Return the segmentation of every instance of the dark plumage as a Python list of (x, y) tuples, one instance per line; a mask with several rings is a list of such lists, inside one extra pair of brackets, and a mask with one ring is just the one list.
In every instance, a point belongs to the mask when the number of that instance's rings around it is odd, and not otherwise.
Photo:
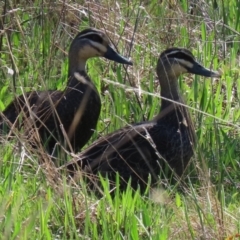
[(144, 190), (150, 174), (152, 183), (156, 183), (160, 174), (169, 179), (175, 174), (180, 177), (183, 173), (190, 159), (193, 155), (193, 150), (195, 142), (195, 134), (192, 122), (187, 108), (183, 106), (184, 102), (179, 91), (178, 78), (182, 73), (191, 73), (208, 77), (219, 77), (220, 75), (216, 72), (211, 71), (205, 68), (197, 62), (191, 52), (182, 48), (170, 48), (162, 53), (159, 58), (157, 65), (157, 72), (161, 88), (161, 92), (162, 102), (159, 114), (151, 121), (141, 123), (126, 127), (99, 139), (79, 155), (78, 158), (71, 161), (61, 168), (68, 170), (67, 171), (69, 175), (74, 176), (75, 172), (78, 168), (89, 174), (95, 174), (100, 173), (104, 176), (108, 176), (110, 180), (115, 181), (117, 171), (119, 173), (121, 187), (123, 190), (131, 177), (131, 186), (135, 189), (139, 186)]
[[(96, 126), (99, 117), (101, 106), (100, 96), (92, 81), (88, 76), (85, 69), (86, 62), (89, 58), (96, 57), (104, 57), (119, 63), (132, 65), (132, 62), (119, 55), (111, 46), (110, 42), (106, 35), (101, 31), (92, 28), (88, 28), (79, 33), (74, 39), (71, 44), (69, 52), (69, 59), (68, 82), (65, 91), (39, 91), (29, 92), (14, 99), (12, 103), (4, 110), (0, 123), (0, 131), (2, 131), (7, 120), (12, 124), (16, 121), (21, 114), (23, 120), (21, 126), (24, 125), (25, 131), (29, 136), (33, 127), (37, 127), (40, 138), (45, 144), (48, 151), (51, 153), (57, 141), (64, 142), (65, 138), (63, 132), (65, 131), (73, 151), (78, 151), (85, 145), (92, 135)], [(63, 126), (64, 131), (60, 128)]]

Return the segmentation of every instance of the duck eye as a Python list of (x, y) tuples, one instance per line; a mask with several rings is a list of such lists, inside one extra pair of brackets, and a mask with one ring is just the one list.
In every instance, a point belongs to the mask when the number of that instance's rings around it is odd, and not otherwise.
[(89, 36), (90, 40), (101, 43), (102, 41), (100, 37), (101, 36), (96, 35), (93, 35)]

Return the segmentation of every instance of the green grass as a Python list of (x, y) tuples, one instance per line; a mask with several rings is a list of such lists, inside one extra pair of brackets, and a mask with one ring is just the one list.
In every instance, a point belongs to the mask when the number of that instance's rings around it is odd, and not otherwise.
[[(2, 1), (0, 6), (6, 5), (6, 12), (2, 7), (0, 22), (1, 31), (0, 38), (0, 110), (4, 109), (12, 100), (14, 96), (30, 90), (63, 89), (67, 80), (67, 53), (70, 42), (76, 33), (88, 26), (94, 26), (106, 30), (121, 54), (132, 58), (134, 66), (128, 68), (99, 59), (93, 59), (88, 62), (88, 72), (100, 92), (103, 106), (97, 130), (89, 144), (101, 135), (105, 135), (130, 123), (151, 119), (158, 113), (160, 104), (159, 85), (156, 80), (155, 67), (160, 52), (169, 46), (179, 46), (189, 48), (206, 67), (222, 71), (222, 78), (217, 80), (205, 79), (196, 76), (186, 75), (179, 80), (180, 87), (190, 109), (198, 138), (198, 147), (192, 160), (193, 172), (189, 176), (189, 188), (184, 194), (170, 187), (164, 190), (158, 189), (150, 195), (146, 193), (143, 197), (129, 188), (123, 195), (117, 190), (114, 198), (108, 193), (108, 182), (102, 178), (104, 197), (99, 199), (92, 193), (87, 192), (83, 182), (78, 186), (68, 184), (54, 174), (54, 169), (44, 165), (39, 166), (38, 160), (42, 155), (29, 153), (27, 144), (23, 149), (24, 137), (22, 132), (18, 133), (18, 138), (11, 141), (3, 136), (0, 152), (0, 225), (1, 239), (167, 239), (226, 239), (240, 232), (240, 197), (239, 193), (240, 181), (239, 163), (240, 157), (240, 137), (239, 120), (240, 114), (239, 47), (240, 29), (239, 0), (219, 1), (206, 1), (192, 9), (191, 15), (189, 1), (143, 1), (140, 6), (140, 1), (101, 1), (101, 6), (94, 1), (76, 3), (70, 0), (63, 3), (36, 0), (28, 2)], [(15, 71), (14, 75), (8, 74), (11, 69)]]

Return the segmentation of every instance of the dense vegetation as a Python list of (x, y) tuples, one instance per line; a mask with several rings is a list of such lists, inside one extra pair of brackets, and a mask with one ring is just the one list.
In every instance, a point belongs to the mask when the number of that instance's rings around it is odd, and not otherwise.
[(67, 80), (67, 53), (70, 42), (78, 31), (90, 26), (105, 30), (121, 54), (132, 58), (134, 66), (128, 67), (98, 59), (91, 59), (88, 63), (88, 71), (100, 92), (103, 106), (97, 130), (89, 144), (95, 139), (130, 123), (151, 119), (158, 113), (160, 104), (159, 87), (155, 72), (156, 61), (161, 51), (170, 46), (179, 46), (189, 48), (204, 66), (222, 71), (222, 79), (206, 79), (189, 75), (180, 79), (179, 83), (193, 118), (198, 138), (198, 146), (193, 159), (188, 181), (189, 188), (183, 193), (171, 186), (142, 196), (137, 192), (133, 193), (130, 188), (124, 195), (117, 191), (113, 199), (108, 192), (107, 181), (102, 180), (105, 191), (103, 197), (99, 198), (86, 191), (84, 184), (71, 185), (57, 175), (56, 168), (50, 165), (47, 155), (41, 148), (33, 153), (22, 131), (14, 131), (17, 137), (1, 136), (0, 161), (0, 223), (1, 239), (164, 239), (232, 239), (237, 238), (240, 226), (240, 173), (239, 169), (240, 151), (239, 102), (240, 86), (239, 74), (240, 0), (216, 1), (205, 0), (195, 1), (185, 0), (118, 1), (114, 0), (104, 1), (46, 1), (42, 0), (14, 1), (1, 0), (0, 8), (0, 111), (4, 109), (12, 100), (14, 96), (30, 90), (63, 89)]

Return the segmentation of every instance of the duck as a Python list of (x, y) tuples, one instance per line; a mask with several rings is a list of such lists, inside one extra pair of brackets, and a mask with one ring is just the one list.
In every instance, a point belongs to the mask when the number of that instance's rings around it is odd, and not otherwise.
[(93, 82), (86, 72), (86, 63), (88, 59), (95, 57), (103, 57), (121, 64), (132, 65), (132, 61), (122, 56), (115, 51), (108, 37), (103, 31), (93, 28), (87, 28), (77, 34), (70, 46), (68, 57), (69, 64), (68, 69), (68, 79), (66, 88), (62, 91), (57, 90), (37, 91), (28, 92), (15, 98), (6, 108), (1, 114), (0, 123), (0, 132), (7, 134), (11, 128), (21, 117), (22, 121), (21, 127), (24, 125), (25, 130), (30, 136), (32, 128), (37, 129), (37, 134), (38, 138), (48, 152), (53, 153), (56, 143), (60, 143), (73, 152), (78, 152), (89, 140), (93, 134), (97, 124), (101, 108), (101, 101), (100, 96)]
[(206, 68), (198, 62), (194, 56), (188, 49), (173, 47), (162, 52), (158, 60), (156, 70), (160, 85), (161, 91), (161, 105), (158, 115), (151, 120), (130, 125), (116, 131), (100, 138), (70, 161), (60, 167), (71, 179), (75, 179), (79, 172), (90, 180), (97, 179), (98, 175), (109, 178), (110, 186), (115, 187), (116, 178), (119, 177), (120, 190), (125, 190), (129, 183), (134, 190), (140, 189), (141, 193), (145, 191), (150, 180), (151, 186), (155, 186), (161, 179), (171, 183), (178, 181), (182, 176), (186, 169), (193, 154), (196, 143), (196, 137), (193, 123), (188, 109), (180, 91), (178, 80), (179, 76), (186, 73), (194, 74), (206, 77), (220, 77), (221, 75), (216, 71), (212, 71)]

